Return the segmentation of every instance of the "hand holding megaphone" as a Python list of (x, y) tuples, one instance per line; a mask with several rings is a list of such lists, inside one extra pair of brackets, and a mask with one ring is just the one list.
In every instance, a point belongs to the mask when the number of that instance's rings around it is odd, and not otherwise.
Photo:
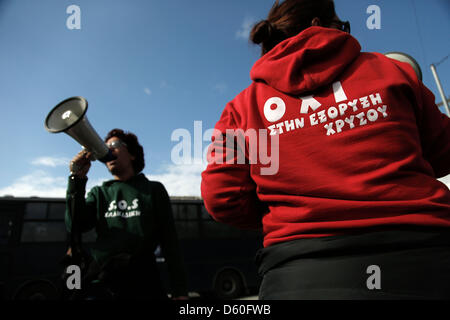
[(64, 100), (52, 109), (45, 120), (45, 127), (48, 132), (55, 133), (64, 132), (69, 135), (86, 149), (80, 153), (71, 161), (71, 171), (78, 169), (77, 167), (81, 166), (84, 172), (86, 165), (86, 159), (89, 163), (86, 173), (89, 169), (91, 160), (98, 160), (104, 163), (115, 159), (115, 157), (111, 152), (104, 142), (90, 124), (87, 118), (86, 113), (88, 106), (87, 100), (82, 97), (77, 96)]
[(91, 161), (96, 160), (94, 159), (93, 158), (93, 153), (85, 149), (82, 149), (71, 161), (69, 167), (71, 174), (75, 175), (79, 177), (86, 177), (89, 170), (91, 166)]

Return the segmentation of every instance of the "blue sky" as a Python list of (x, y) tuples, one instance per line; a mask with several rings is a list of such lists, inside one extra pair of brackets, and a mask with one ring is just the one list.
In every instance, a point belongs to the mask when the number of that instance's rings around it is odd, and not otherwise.
[[(80, 150), (80, 146), (65, 134), (50, 134), (44, 128), (44, 120), (51, 108), (66, 98), (79, 95), (85, 97), (89, 102), (88, 119), (102, 138), (112, 128), (122, 128), (136, 133), (145, 149), (147, 165), (143, 172), (151, 179), (162, 181), (172, 196), (200, 196), (200, 175), (205, 163), (194, 162), (190, 165), (175, 165), (171, 158), (171, 152), (178, 142), (170, 140), (172, 133), (179, 128), (187, 129), (194, 136), (194, 121), (202, 121), (203, 132), (214, 126), (227, 102), (250, 84), (249, 70), (259, 57), (259, 48), (248, 43), (249, 26), (266, 17), (273, 0), (199, 0), (195, 1), (93, 0), (16, 0), (0, 0), (0, 96), (2, 116), (0, 120), (1, 147), (0, 168), (0, 196), (7, 194), (18, 196), (64, 196), (68, 172), (68, 161)], [(380, 52), (401, 51), (413, 55), (422, 67), (424, 82), (435, 94), (437, 103), (442, 101), (428, 65), (442, 61), (450, 52), (450, 2), (446, 0), (398, 0), (394, 1), (360, 0), (336, 0), (336, 10), (341, 19), (351, 21), (352, 33), (360, 42), (363, 50)], [(96, 161), (90, 169), (88, 188), (111, 177), (103, 164)], [(366, 11), (370, 5), (378, 5), (381, 10), (381, 30), (369, 30), (366, 23), (370, 15)], [(71, 5), (78, 5), (81, 11), (81, 29), (68, 30), (66, 22), (70, 15), (65, 10)], [(450, 95), (450, 57), (437, 67), (446, 94)], [(208, 142), (203, 140), (202, 147), (206, 149)]]

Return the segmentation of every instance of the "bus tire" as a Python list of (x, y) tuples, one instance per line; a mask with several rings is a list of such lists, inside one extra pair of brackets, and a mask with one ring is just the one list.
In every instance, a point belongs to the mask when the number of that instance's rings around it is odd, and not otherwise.
[(214, 285), (214, 292), (219, 299), (234, 299), (242, 295), (244, 291), (244, 283), (242, 277), (238, 271), (231, 269), (226, 269), (219, 272), (215, 278)]
[(58, 291), (54, 284), (47, 280), (31, 280), (33, 281), (26, 282), (19, 287), (14, 294), (12, 300), (33, 300), (37, 301), (44, 300), (57, 300), (59, 296)]

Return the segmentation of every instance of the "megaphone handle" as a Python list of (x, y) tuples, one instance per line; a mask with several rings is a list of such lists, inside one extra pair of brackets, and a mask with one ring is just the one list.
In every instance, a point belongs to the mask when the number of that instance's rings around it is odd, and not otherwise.
[(90, 168), (91, 164), (91, 159), (92, 153), (88, 152), (87, 150), (83, 149), (74, 157), (70, 163), (70, 170), (72, 175), (74, 175), (84, 177), (88, 172)]

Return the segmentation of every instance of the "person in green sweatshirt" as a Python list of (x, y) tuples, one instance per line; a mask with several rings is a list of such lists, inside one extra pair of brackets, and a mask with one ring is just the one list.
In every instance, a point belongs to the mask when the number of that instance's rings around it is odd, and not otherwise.
[(101, 283), (97, 287), (108, 288), (109, 298), (122, 299), (167, 299), (167, 294), (163, 288), (156, 262), (154, 252), (159, 244), (168, 265), (172, 298), (177, 299), (187, 299), (186, 274), (174, 224), (169, 196), (164, 186), (159, 182), (148, 180), (142, 172), (145, 164), (143, 148), (134, 134), (120, 129), (112, 129), (105, 138), (105, 142), (116, 159), (105, 163), (114, 179), (105, 182), (100, 186), (94, 186), (85, 198), (85, 189), (92, 156), (90, 152), (83, 150), (72, 159), (70, 166), (71, 174), (68, 181), (66, 214), (65, 218), (67, 229), (72, 232), (72, 219), (77, 232), (83, 233), (95, 228), (97, 236), (96, 242), (89, 247), (93, 260), (87, 269), (87, 278), (90, 283)]

